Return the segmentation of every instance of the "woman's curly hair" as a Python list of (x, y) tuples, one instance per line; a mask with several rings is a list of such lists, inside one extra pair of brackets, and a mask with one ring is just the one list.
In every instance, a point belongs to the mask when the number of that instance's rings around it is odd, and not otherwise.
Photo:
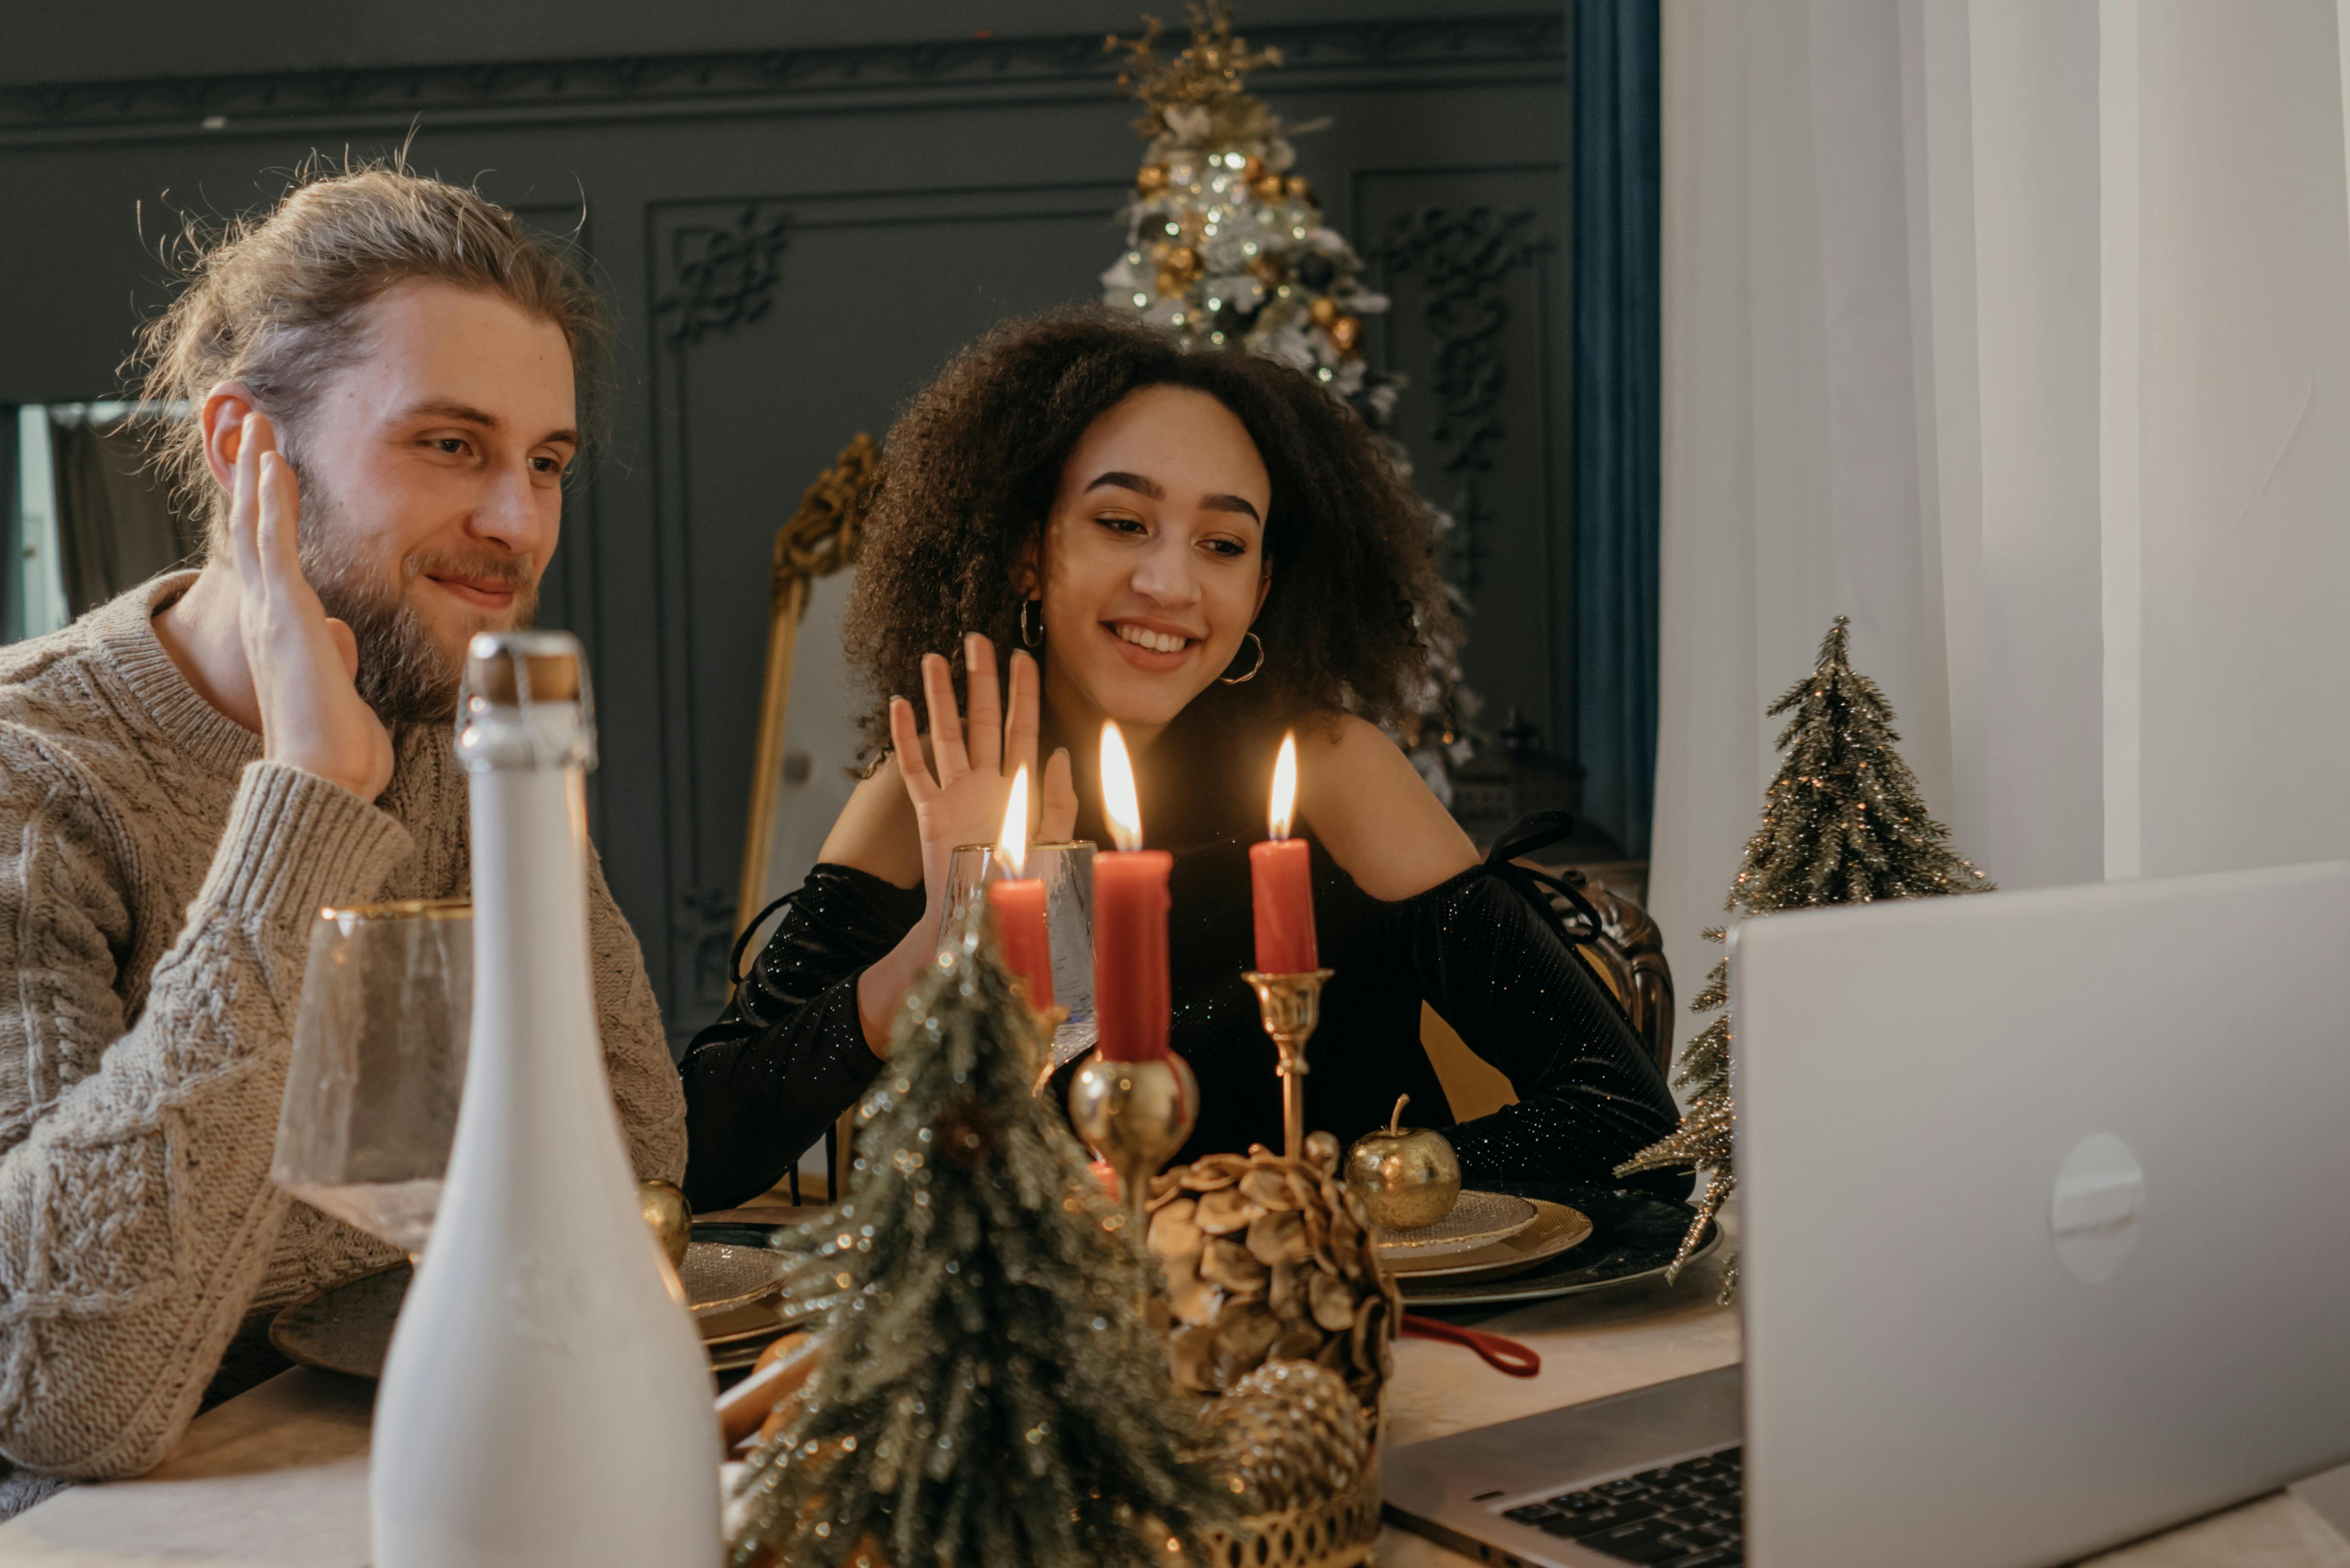
[(887, 697), (920, 691), (920, 658), (946, 652), (960, 685), (963, 662), (953, 654), (966, 632), (983, 632), (1003, 650), (1019, 645), (1019, 564), (1054, 505), (1066, 461), (1088, 426), (1134, 391), (1160, 384), (1194, 389), (1217, 398), (1247, 429), (1271, 480), (1264, 543), (1272, 586), (1253, 629), (1263, 644), (1263, 671), (1248, 684), (1209, 688), (1221, 710), (1293, 718), (1344, 708), (1378, 722), (1399, 717), (1409, 692), (1426, 678), (1429, 641), (1453, 632), (1451, 610), (1432, 559), (1430, 514), (1379, 441), (1355, 412), (1302, 373), (1241, 349), (1187, 348), (1157, 328), (1087, 306), (1004, 322), (965, 348), (906, 406), (886, 439), (882, 477), (869, 506), (846, 629), (847, 656), (873, 691), (864, 732), (877, 753), (888, 746)]

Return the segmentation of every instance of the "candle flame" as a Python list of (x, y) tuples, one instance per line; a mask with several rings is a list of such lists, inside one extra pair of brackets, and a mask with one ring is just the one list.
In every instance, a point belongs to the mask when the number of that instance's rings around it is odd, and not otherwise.
[(1113, 721), (1103, 725), (1101, 747), (1101, 782), (1105, 808), (1114, 841), (1120, 851), (1140, 850), (1143, 843), (1137, 784), (1128, 753), (1117, 724)]
[(1286, 733), (1280, 748), (1274, 772), (1269, 811), (1270, 837), (1276, 840), (1287, 839), (1291, 835), (1297, 775), (1296, 753), (1294, 733)]
[(997, 846), (999, 859), (1010, 877), (1022, 877), (1028, 846), (1028, 806), (1029, 786), (1027, 767), (1023, 763), (1015, 773)]

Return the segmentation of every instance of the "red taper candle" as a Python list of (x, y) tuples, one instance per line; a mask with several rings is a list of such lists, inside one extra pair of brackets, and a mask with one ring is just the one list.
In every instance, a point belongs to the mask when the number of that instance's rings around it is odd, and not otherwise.
[(1319, 968), (1313, 906), (1309, 844), (1289, 836), (1296, 786), (1296, 758), (1294, 735), (1285, 735), (1277, 759), (1270, 799), (1270, 840), (1253, 845), (1250, 851), (1256, 971), (1264, 973), (1303, 973)]
[(1098, 1054), (1107, 1061), (1154, 1060), (1168, 1054), (1170, 998), (1167, 922), (1172, 856), (1142, 849), (1138, 793), (1130, 763), (1115, 723), (1103, 727), (1102, 778), (1106, 812), (1118, 850), (1097, 855), (1093, 861), (1095, 989)]
[(1030, 1008), (1043, 1013), (1055, 1006), (1045, 882), (1022, 877), (1028, 839), (1028, 774), (1024, 764), (1016, 772), (998, 846), (998, 860), (1009, 876), (988, 885), (984, 892), (995, 921), (998, 949), (1006, 966), (1023, 983)]

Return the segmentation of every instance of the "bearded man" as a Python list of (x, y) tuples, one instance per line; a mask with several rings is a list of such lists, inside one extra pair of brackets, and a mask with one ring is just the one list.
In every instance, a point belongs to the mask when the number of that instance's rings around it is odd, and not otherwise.
[[(605, 322), (596, 296), (564, 259), (473, 192), (380, 167), (312, 180), (202, 249), (182, 292), (146, 329), (147, 397), (192, 405), (159, 452), (165, 472), (211, 514), (205, 564), (150, 581), (54, 633), (0, 651), (0, 938), (18, 977), (0, 1016), (0, 1517), (68, 1479), (131, 1475), (164, 1458), (228, 1362), (249, 1381), (267, 1316), (296, 1297), (399, 1254), (283, 1194), (268, 1179), (310, 929), (321, 907), (468, 893), (467, 803), (451, 728), (463, 650), (473, 633), (526, 625), (559, 528), (565, 476), (581, 452), (579, 391), (591, 389)], [(591, 929), (602, 1042), (616, 1106), (639, 1174), (677, 1180), (684, 1166), (683, 1103), (636, 942), (591, 860)]]

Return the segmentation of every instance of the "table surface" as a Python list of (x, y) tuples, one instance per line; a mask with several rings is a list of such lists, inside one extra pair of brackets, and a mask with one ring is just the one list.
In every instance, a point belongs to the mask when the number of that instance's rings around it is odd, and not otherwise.
[[(368, 1564), (367, 1456), (373, 1385), (335, 1375), (296, 1368), (199, 1417), (169, 1460), (144, 1478), (68, 1489), (0, 1527), (0, 1564), (53, 1568), (364, 1568)], [(1518, 1308), (1479, 1320), (1478, 1325), (1532, 1345), (1544, 1359), (1538, 1376), (1516, 1379), (1491, 1370), (1468, 1349), (1441, 1342), (1401, 1340), (1388, 1397), (1391, 1440), (1410, 1443), (1731, 1364), (1741, 1355), (1737, 1314), (1718, 1305), (1719, 1253), (1669, 1288), (1656, 1282)], [(2350, 1568), (2350, 1546), (2299, 1500), (2279, 1492), (2095, 1559), (2098, 1568)], [(1391, 1526), (1383, 1532), (1377, 1559), (1383, 1568), (1465, 1568), (1472, 1560)]]

